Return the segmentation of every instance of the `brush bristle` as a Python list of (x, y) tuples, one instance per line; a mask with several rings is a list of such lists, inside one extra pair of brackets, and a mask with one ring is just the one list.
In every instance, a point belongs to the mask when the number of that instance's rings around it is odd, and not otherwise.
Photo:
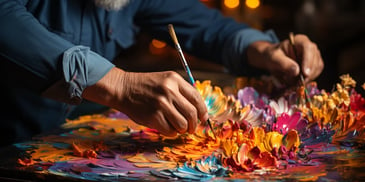
[(171, 37), (174, 42), (174, 44), (176, 44), (177, 46), (178, 42), (177, 37), (176, 35), (172, 24), (169, 24), (168, 27), (169, 33)]

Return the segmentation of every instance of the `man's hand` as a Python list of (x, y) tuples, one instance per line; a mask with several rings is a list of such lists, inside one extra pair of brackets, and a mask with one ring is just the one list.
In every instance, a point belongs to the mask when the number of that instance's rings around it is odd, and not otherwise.
[(201, 96), (197, 90), (180, 76), (178, 73), (170, 71), (163, 72), (139, 73), (126, 72), (118, 68), (114, 68), (94, 85), (85, 89), (83, 93), (84, 98), (116, 109), (128, 115), (134, 121), (147, 127), (156, 129), (166, 136), (175, 136), (177, 133), (194, 132), (198, 122), (198, 117), (202, 122), (208, 119), (207, 109)]
[(296, 50), (298, 55), (298, 60), (301, 62), (296, 62), (296, 58), (292, 47), (290, 44), (289, 40), (285, 40), (278, 44), (272, 44), (268, 42), (261, 41), (255, 42), (249, 46), (247, 51), (248, 61), (249, 64), (255, 67), (268, 71), (282, 81), (285, 85), (289, 86), (294, 84), (298, 81), (298, 77), (301, 71), (302, 72), (306, 83), (313, 80), (319, 76), (323, 70), (324, 64), (319, 50), (316, 44), (310, 41), (307, 36), (298, 34), (294, 37)]

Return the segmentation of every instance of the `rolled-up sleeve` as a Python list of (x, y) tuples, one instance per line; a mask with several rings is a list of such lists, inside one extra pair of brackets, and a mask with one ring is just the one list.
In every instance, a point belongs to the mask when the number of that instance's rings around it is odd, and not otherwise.
[[(62, 62), (63, 71), (64, 75), (64, 79), (59, 81), (44, 92), (43, 95), (57, 100), (64, 101), (71, 104), (79, 104), (82, 99), (82, 92), (86, 87), (94, 84), (110, 70), (114, 65), (99, 55), (92, 51), (88, 47), (82, 46), (75, 46), (65, 51), (63, 55)], [(66, 95), (59, 93), (60, 89), (62, 93), (66, 93)]]
[[(16, 0), (12, 1), (4, 0), (0, 0), (0, 23), (2, 28), (0, 30), (0, 56), (6, 60), (12, 62), (38, 77), (37, 84), (33, 84), (38, 88), (30, 88), (40, 94), (67, 103), (76, 104), (80, 102), (82, 92), (85, 87), (94, 84), (106, 74), (114, 65), (104, 58), (92, 51), (87, 47), (75, 45), (54, 33), (51, 32), (38, 21), (32, 14), (28, 12), (25, 6), (25, 2)], [(24, 81), (28, 81), (25, 77)]]

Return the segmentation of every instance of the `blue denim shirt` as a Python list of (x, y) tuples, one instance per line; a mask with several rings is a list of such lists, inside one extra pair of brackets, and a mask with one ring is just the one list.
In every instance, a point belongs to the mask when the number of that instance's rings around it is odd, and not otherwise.
[(84, 88), (94, 84), (106, 74), (114, 65), (112, 61), (122, 49), (126, 49), (133, 45), (135, 36), (141, 31), (147, 32), (156, 39), (162, 40), (172, 45), (167, 28), (167, 24), (173, 24), (180, 43), (184, 51), (201, 58), (225, 65), (233, 73), (244, 73), (247, 68), (245, 50), (250, 43), (260, 40), (273, 42), (277, 42), (276, 36), (272, 33), (264, 33), (251, 28), (245, 24), (236, 22), (232, 19), (221, 15), (217, 10), (208, 8), (197, 0), (185, 0), (181, 1), (165, 0), (131, 0), (127, 6), (118, 11), (108, 11), (94, 5), (93, 0), (10, 0), (0, 0), (0, 62), (1, 70), (0, 76), (5, 79), (1, 81), (1, 87), (6, 95), (6, 101), (9, 107), (1, 112), (5, 119), (4, 123), (8, 127), (10, 135), (19, 135), (30, 136), (56, 126), (63, 122), (69, 111), (69, 104), (78, 104), (81, 100), (81, 95)]

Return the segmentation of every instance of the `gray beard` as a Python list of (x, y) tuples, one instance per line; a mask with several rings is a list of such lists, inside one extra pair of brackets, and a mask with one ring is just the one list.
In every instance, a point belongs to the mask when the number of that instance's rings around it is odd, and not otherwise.
[(131, 0), (94, 0), (94, 1), (96, 5), (97, 6), (105, 9), (109, 11), (114, 10), (119, 10), (126, 6), (129, 2)]

